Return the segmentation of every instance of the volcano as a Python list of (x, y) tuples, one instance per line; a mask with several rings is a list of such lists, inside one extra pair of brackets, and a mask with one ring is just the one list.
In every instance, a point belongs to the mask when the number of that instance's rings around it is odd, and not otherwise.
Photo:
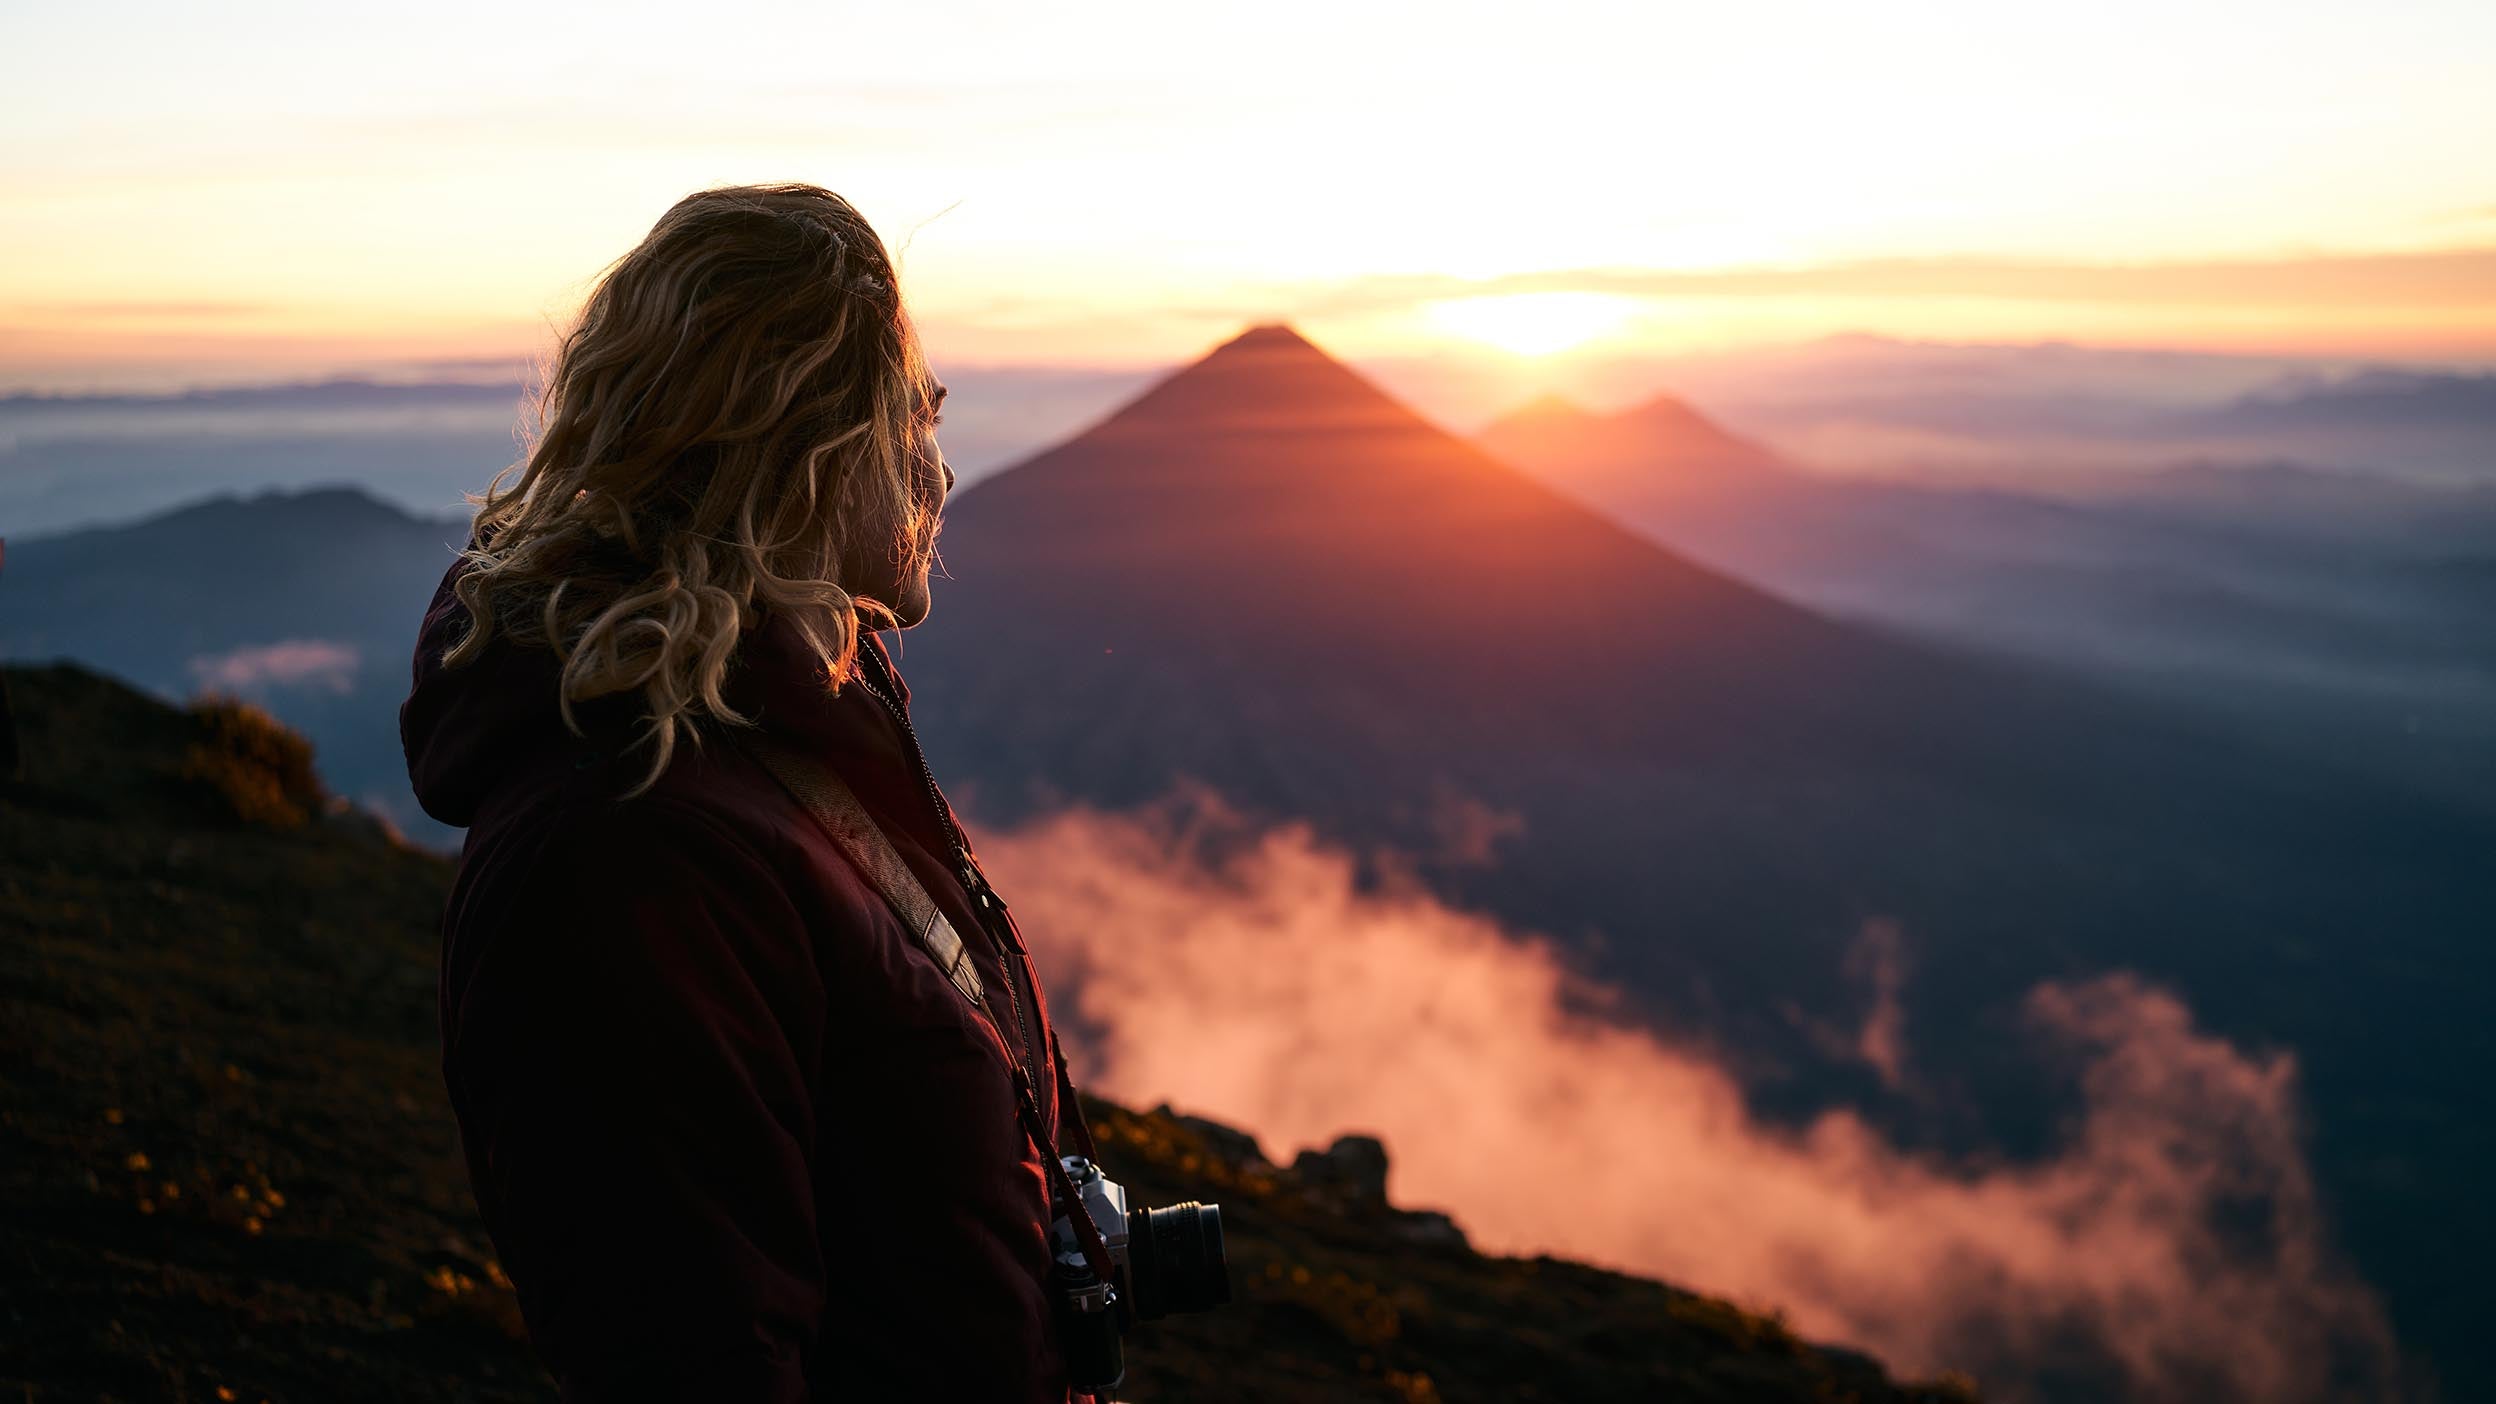
[[(934, 746), (996, 819), (1070, 800), (1129, 806), (1201, 781), (1235, 804), (1410, 855), (1436, 880), (1513, 920), (1607, 951), (1605, 962), (1649, 990), (1840, 994), (1832, 948), (1870, 915), (1892, 916), (1990, 966), (2028, 968), (2079, 953), (2172, 960), (2181, 927), (2205, 950), (2268, 920), (2312, 921), (2296, 872), (2326, 857), (2333, 880), (2310, 899), (2362, 926), (2374, 926), (2345, 875), (2418, 857), (2386, 836), (2437, 827), (2446, 816), (2241, 747), (2199, 725), (2045, 672), (1837, 622), (1672, 552), (1426, 421), (1288, 327), (1256, 326), (1078, 435), (967, 490), (948, 512), (935, 619), (900, 639)], [(1449, 840), (1465, 816), (1505, 816), (1495, 855)], [(1721, 435), (1746, 473), (1775, 468)]]
[[(1883, 690), (1906, 685), (1924, 661), (1670, 553), (1436, 428), (1284, 326), (1252, 328), (1075, 438), (969, 490), (947, 515), (938, 624), (904, 638), (905, 664), (935, 679), (927, 726), (1001, 814), (1070, 797), (1119, 804), (1147, 801), (1183, 778), (1207, 782), (1233, 802), (1430, 856), (1463, 814), (1518, 813), (1551, 865), (1500, 865), (1501, 873), (1537, 886), (1540, 920), (1593, 918), (1583, 864), (1613, 862), (1615, 843), (1591, 841), (1635, 794), (1647, 829), (1719, 828), (1708, 807), (1665, 802), (1699, 777), (1769, 770), (1878, 719)], [(1637, 867), (1678, 861), (1650, 852)]]

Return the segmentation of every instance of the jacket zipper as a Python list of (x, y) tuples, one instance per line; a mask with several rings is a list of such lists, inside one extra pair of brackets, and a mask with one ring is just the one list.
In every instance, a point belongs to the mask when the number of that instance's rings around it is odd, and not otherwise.
[[(1002, 916), (1005, 904), (988, 883), (971, 854), (965, 838), (953, 821), (906, 712), (898, 699), (865, 674), (867, 665), (881, 670), (880, 658), (871, 666), (865, 660), (878, 657), (863, 641), (858, 652), (862, 667), (854, 676), (897, 722), (919, 772), (936, 819), (952, 848), (956, 871), (968, 895), (981, 908), (979, 924), (1007, 974), (1007, 997), (1015, 1028), (1018, 1057), (1035, 1070), (1045, 1061), (1037, 1056), (1025, 1019), (1019, 990), (1024, 976), (1018, 942), (1011, 951), (993, 928), (986, 914), (990, 908)], [(1037, 1071), (1024, 1073), (1036, 1080)]]

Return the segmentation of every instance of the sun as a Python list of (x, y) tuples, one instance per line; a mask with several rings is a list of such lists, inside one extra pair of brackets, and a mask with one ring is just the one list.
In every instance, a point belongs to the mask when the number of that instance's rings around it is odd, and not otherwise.
[(1587, 292), (1549, 292), (1484, 296), (1440, 301), (1428, 305), (1428, 319), (1445, 330), (1525, 357), (1541, 356), (1575, 347), (1624, 323), (1636, 309), (1630, 298)]

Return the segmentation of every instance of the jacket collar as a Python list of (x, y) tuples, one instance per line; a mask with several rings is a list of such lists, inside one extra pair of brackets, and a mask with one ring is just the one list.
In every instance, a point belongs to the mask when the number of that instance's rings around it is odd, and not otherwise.
[[(881, 714), (882, 706), (862, 688), (844, 685), (836, 695), (824, 663), (814, 656), (799, 631), (785, 615), (766, 613), (741, 641), (721, 691), (733, 708), (759, 721), (765, 728), (817, 743), (840, 743), (859, 726), (854, 704), (859, 702)], [(874, 680), (906, 708), (911, 693), (879, 636), (861, 630), (859, 664), (866, 678)]]

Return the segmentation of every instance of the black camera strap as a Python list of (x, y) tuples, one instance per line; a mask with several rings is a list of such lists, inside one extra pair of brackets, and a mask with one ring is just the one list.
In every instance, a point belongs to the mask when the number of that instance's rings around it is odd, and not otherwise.
[(1098, 1156), (1094, 1139), (1082, 1108), (1080, 1097), (1072, 1084), (1067, 1062), (1058, 1043), (1055, 1026), (1049, 1028), (1051, 1054), (1057, 1066), (1061, 1109), (1061, 1128), (1070, 1115), (1078, 1151), (1087, 1159), (1097, 1163)]
[[(840, 776), (803, 754), (761, 735), (743, 734), (737, 737), (799, 804), (869, 882), (1001, 1044), (1013, 1075), (1019, 1118), (1043, 1158), (1057, 1212), (1070, 1220), (1088, 1266), (1103, 1283), (1115, 1283), (1113, 1258), (1059, 1158), (1056, 1136), (1045, 1126), (1029, 1071), (987, 1004), (984, 988), (961, 938), (875, 820)], [(1080, 1151), (1090, 1159), (1096, 1152), (1052, 1027), (1049, 1047), (1060, 1090), (1061, 1113), (1072, 1110)], [(1012, 958), (993, 930), (983, 929), (1004, 961)]]

